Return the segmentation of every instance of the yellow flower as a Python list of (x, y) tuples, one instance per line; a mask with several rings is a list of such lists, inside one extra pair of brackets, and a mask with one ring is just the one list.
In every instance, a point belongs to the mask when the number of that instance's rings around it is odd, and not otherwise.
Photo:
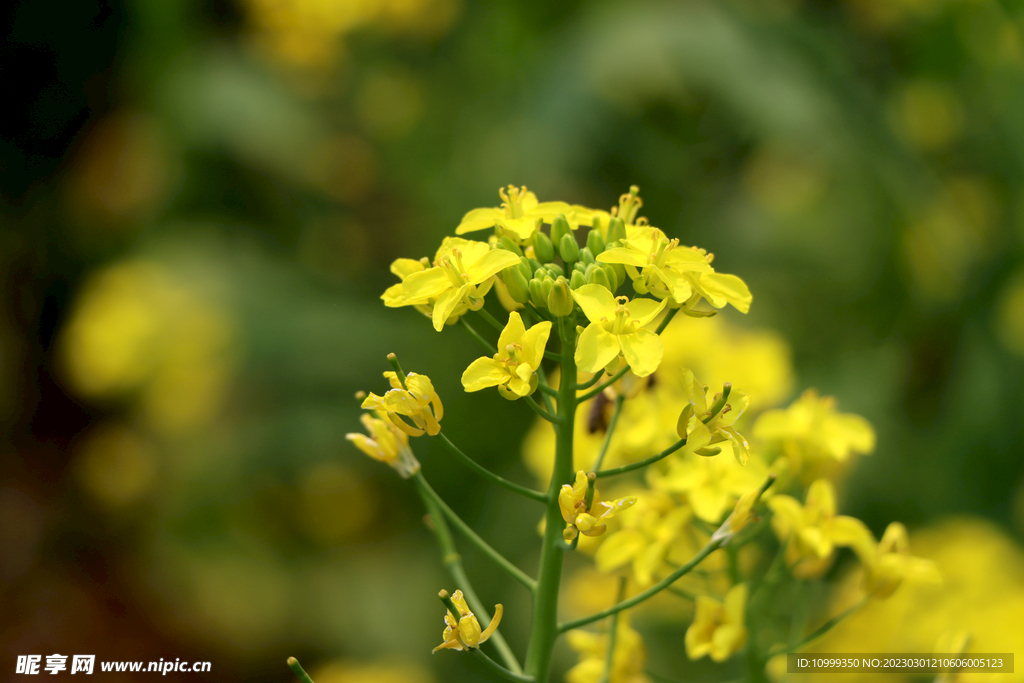
[(780, 445), (783, 453), (798, 470), (806, 465), (819, 464), (824, 460), (846, 461), (852, 453), (870, 453), (875, 448), (875, 433), (869, 422), (859, 415), (836, 412), (835, 399), (831, 397), (820, 397), (815, 390), (809, 389), (796, 401), (786, 409), (766, 411), (759, 416), (753, 427), (753, 436), (759, 440)]
[(599, 536), (606, 531), (605, 522), (619, 512), (628, 509), (636, 503), (636, 497), (624, 497), (608, 502), (598, 502), (598, 492), (594, 490), (592, 503), (588, 506), (586, 499), (589, 481), (586, 472), (582, 470), (577, 472), (574, 484), (566, 484), (561, 487), (558, 500), (566, 528), (563, 532), (563, 538), (569, 543), (580, 533), (589, 536)]
[(667, 493), (660, 491), (648, 491), (639, 501), (623, 527), (607, 536), (596, 551), (594, 559), (598, 569), (603, 572), (611, 571), (631, 561), (636, 582), (641, 586), (646, 586), (653, 582), (656, 573), (686, 530), (693, 517), (693, 512), (687, 504), (680, 505)]
[(386, 413), (377, 410), (378, 419), (364, 413), (360, 419), (369, 435), (358, 433), (349, 433), (345, 436), (360, 450), (372, 458), (385, 463), (397, 470), (404, 479), (419, 471), (420, 466), (409, 447), (408, 434), (398, 428), (389, 420), (385, 421)]
[[(410, 272), (402, 282), (400, 292), (393, 287), (388, 289), (382, 297), (386, 305), (393, 307), (409, 305), (430, 307), (434, 329), (440, 331), (452, 316), (467, 309), (478, 310), (483, 304), (483, 298), (493, 285), (495, 275), (505, 268), (519, 264), (519, 257), (507, 250), (493, 249), (486, 243), (448, 237), (444, 240), (435, 257), (434, 266), (418, 272)], [(412, 268), (411, 264), (401, 264), (402, 268)]]
[(651, 294), (659, 299), (670, 297), (681, 304), (691, 297), (693, 290), (684, 273), (712, 273), (704, 253), (692, 248), (680, 248), (678, 239), (669, 240), (660, 229), (652, 227), (642, 227), (637, 229), (628, 237), (623, 246), (606, 249), (596, 258), (600, 262), (623, 265), (633, 284), (635, 291), (640, 294)]
[(550, 222), (560, 214), (566, 215), (568, 222), (575, 228), (574, 212), (571, 206), (563, 202), (551, 202), (539, 203), (535, 194), (528, 191), (525, 187), (519, 188), (509, 185), (507, 190), (499, 188), (499, 194), (503, 202), (500, 208), (481, 208), (472, 210), (465, 214), (455, 232), (459, 235), (486, 229), (497, 226), (509, 233), (520, 241), (528, 240), (542, 222)]
[(864, 564), (864, 587), (870, 595), (880, 598), (889, 598), (905, 579), (934, 584), (941, 584), (941, 577), (935, 564), (929, 560), (911, 556), (909, 552), (909, 541), (906, 527), (897, 521), (888, 525), (878, 546), (872, 543), (861, 547), (859, 553)]
[[(725, 385), (730, 390), (727, 396), (717, 395), (712, 405), (707, 402), (707, 388), (698, 383), (691, 371), (687, 369), (682, 371), (682, 390), (687, 404), (680, 414), (677, 424), (677, 433), (680, 438), (686, 438), (687, 442), (684, 448), (685, 452), (696, 452), (701, 449), (728, 441), (732, 444), (734, 456), (739, 464), (745, 465), (749, 458), (749, 443), (733, 426), (749, 405), (749, 399), (745, 394), (731, 391), (731, 385)], [(732, 402), (722, 404), (725, 399)]]
[[(406, 389), (403, 388), (395, 372), (389, 371), (382, 374), (389, 380), (392, 387), (383, 397), (370, 393), (362, 403), (361, 408), (383, 412), (394, 425), (409, 435), (420, 436), (425, 432), (435, 436), (440, 430), (439, 422), (443, 416), (443, 406), (428, 376), (410, 372), (406, 377)], [(410, 424), (400, 416), (405, 416), (412, 420), (415, 426)]]
[(785, 560), (796, 578), (814, 578), (822, 575), (829, 567), (834, 557), (837, 547), (852, 547), (861, 551), (875, 542), (870, 531), (859, 519), (847, 516), (837, 516), (834, 490), (830, 482), (820, 478), (810, 485), (805, 505), (788, 495), (776, 495), (766, 503), (773, 513), (771, 524), (779, 540), (786, 544)]
[(536, 371), (540, 366), (553, 323), (545, 321), (526, 329), (519, 314), (511, 311), (508, 323), (498, 338), (498, 353), (491, 358), (481, 357), (472, 362), (462, 375), (462, 382), (467, 392), (474, 392), (488, 387), (497, 386), (502, 396), (511, 400), (530, 395), (536, 390), (538, 382)]
[(746, 584), (736, 584), (725, 596), (724, 604), (708, 596), (702, 595), (697, 596), (694, 619), (685, 636), (685, 646), (688, 657), (693, 660), (709, 655), (712, 660), (721, 663), (740, 650), (746, 642), (747, 634), (745, 623), (745, 614), (748, 591)]
[(498, 627), (503, 613), (503, 608), (502, 604), (496, 604), (494, 617), (486, 629), (482, 631), (478, 620), (469, 608), (461, 591), (457, 589), (451, 597), (452, 602), (459, 611), (458, 621), (450, 611), (446, 611), (444, 618), (446, 627), (443, 633), (444, 642), (432, 650), (433, 654), (442, 649), (454, 649), (460, 651), (478, 647), (482, 643), (487, 641)]
[(593, 283), (574, 290), (572, 294), (591, 324), (580, 335), (575, 355), (575, 360), (580, 370), (591, 373), (598, 372), (622, 354), (636, 376), (645, 377), (654, 372), (660, 364), (664, 350), (660, 337), (652, 331), (643, 327), (657, 316), (666, 303), (649, 299), (635, 299), (631, 301), (626, 297), (615, 298), (607, 288)]
[(645, 673), (647, 654), (642, 638), (629, 624), (625, 613), (621, 613), (618, 618), (615, 647), (612, 657), (611, 670), (608, 677), (604, 678), (606, 665), (609, 635), (579, 630), (572, 630), (567, 633), (568, 644), (580, 655), (580, 661), (567, 672), (565, 678), (568, 683), (598, 683), (603, 680), (609, 683), (649, 683), (650, 679)]
[[(751, 459), (747, 466), (741, 466), (735, 459), (726, 457), (704, 457), (689, 453), (681, 457), (673, 458), (664, 474), (654, 469), (649, 471), (648, 478), (652, 486), (663, 491), (686, 494), (696, 516), (705, 521), (714, 524), (719, 523), (726, 512), (732, 508), (739, 497), (758, 487), (767, 475), (767, 469), (758, 458)], [(732, 446), (723, 442), (723, 450)]]
[[(743, 313), (748, 313), (752, 300), (752, 296), (747, 286), (742, 279), (735, 275), (715, 272), (704, 272), (698, 273), (688, 272), (683, 275), (689, 282), (694, 292), (690, 301), (686, 302), (686, 308), (692, 308), (697, 302), (696, 296), (703, 297), (711, 306), (717, 309), (724, 308), (728, 303)], [(707, 254), (708, 262), (712, 260), (712, 254)]]
[(740, 496), (734, 508), (733, 512), (728, 519), (729, 527), (730, 531), (734, 533), (738, 532), (744, 528), (752, 521), (754, 521), (753, 510), (754, 505), (760, 496), (760, 490), (754, 490)]

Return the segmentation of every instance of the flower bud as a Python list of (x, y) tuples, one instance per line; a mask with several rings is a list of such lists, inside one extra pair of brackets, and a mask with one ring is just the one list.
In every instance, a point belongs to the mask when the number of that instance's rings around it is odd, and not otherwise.
[(577, 261), (579, 257), (579, 248), (574, 235), (570, 233), (562, 236), (559, 243), (559, 253), (563, 261), (567, 264)]
[(524, 280), (527, 281), (532, 278), (535, 268), (531, 264), (529, 259), (524, 257), (520, 259), (520, 263), (517, 268), (523, 276)]
[(586, 270), (589, 264), (586, 264), (581, 261), (577, 261), (573, 266), (573, 270), (579, 272), (584, 275), (586, 274)]
[(572, 313), (574, 306), (574, 300), (571, 294), (568, 282), (564, 277), (559, 277), (553, 284), (552, 288), (547, 297), (548, 308), (551, 313), (556, 316), (563, 317)]
[(612, 242), (621, 241), (626, 238), (626, 233), (625, 224), (622, 219), (617, 216), (615, 216), (610, 219), (606, 240), (605, 239), (606, 245), (610, 245)]
[(600, 285), (612, 291), (610, 282), (607, 273), (603, 268), (595, 267), (588, 277), (588, 283)]
[(543, 280), (536, 278), (529, 280), (528, 286), (530, 295), (530, 301), (538, 308), (542, 309), (546, 308), (546, 303), (541, 284)]
[(578, 261), (588, 265), (595, 262), (595, 258), (593, 253), (588, 247), (584, 247), (579, 250), (579, 254)]
[(580, 270), (574, 269), (571, 276), (570, 281), (570, 288), (574, 290), (578, 289), (581, 286), (587, 284), (586, 278)]
[(606, 244), (605, 239), (597, 228), (597, 223), (595, 218), (595, 224), (587, 236), (587, 247), (594, 256), (598, 255), (604, 251)]
[(541, 231), (534, 232), (533, 241), (534, 251), (539, 261), (546, 263), (553, 261), (555, 257), (555, 252), (553, 244), (549, 237)]
[(548, 263), (545, 267), (548, 271), (553, 277), (564, 276), (565, 274), (564, 269), (560, 265), (553, 263)]
[(550, 296), (554, 283), (554, 279), (546, 279), (541, 282), (541, 289), (544, 302), (546, 307), (547, 302)]
[(560, 214), (553, 220), (551, 230), (551, 240), (553, 244), (557, 245), (561, 244), (561, 240), (564, 235), (572, 235), (572, 231), (564, 215)]
[(541, 268), (543, 264), (540, 263), (537, 259), (533, 258), (528, 258), (530, 269), (530, 273), (535, 272), (539, 268)]
[(551, 273), (545, 268), (542, 267), (535, 270), (533, 274), (533, 278), (542, 281), (551, 277)]
[(528, 301), (530, 297), (528, 281), (523, 275), (518, 266), (513, 266), (502, 271), (502, 279), (511, 298), (518, 303), (524, 304)]
[(518, 256), (522, 257), (523, 253), (520, 247), (513, 242), (510, 238), (506, 236), (498, 237), (496, 248), (504, 249), (516, 254)]
[(615, 292), (624, 280), (625, 272), (621, 265), (617, 264), (611, 264), (603, 263), (598, 265), (604, 270), (608, 277), (611, 291)]

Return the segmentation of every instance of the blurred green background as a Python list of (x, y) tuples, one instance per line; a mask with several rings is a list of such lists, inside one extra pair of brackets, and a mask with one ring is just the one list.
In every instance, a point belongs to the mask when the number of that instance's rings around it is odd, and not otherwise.
[[(457, 379), (477, 350), (453, 329), (439, 335), (412, 309), (386, 310), (377, 298), (391, 282), (391, 259), (431, 255), (467, 209), (498, 205), (497, 187), (524, 183), (541, 198), (608, 208), (632, 183), (641, 186), (645, 216), (671, 236), (717, 253), (716, 267), (744, 278), (755, 297), (750, 315), (724, 314), (733, 325), (774, 330), (790, 343), (796, 379), (786, 401), (812, 385), (877, 426), (880, 446), (845, 482), (844, 511), (862, 517), (878, 534), (892, 518), (917, 528), (954, 513), (985, 517), (1020, 542), (1024, 519), (1024, 4), (1016, 0), (761, 0), (563, 3), (432, 0), (84, 0), (14, 3), (3, 11), (4, 111), (0, 133), (0, 591), (0, 640), (5, 668), (20, 654), (95, 653), (99, 659), (210, 659), (216, 680), (291, 680), (283, 659), (295, 654), (326, 682), (482, 680), (467, 658), (428, 654), (443, 630), (435, 593), (448, 582), (410, 486), (343, 440), (358, 427), (357, 389), (381, 391), (386, 352), (397, 351), (406, 369), (429, 373), (446, 404), (445, 431), (482, 463), (520, 481), (529, 480), (517, 446), (533, 420), (528, 409), (490, 394), (465, 395)], [(537, 552), (534, 512), (449, 462), (426, 438), (413, 445), (434, 485), (468, 521), (529, 568)], [(508, 640), (521, 650), (529, 617), (524, 594), (468, 551), (467, 566), (485, 603), (505, 603)]]

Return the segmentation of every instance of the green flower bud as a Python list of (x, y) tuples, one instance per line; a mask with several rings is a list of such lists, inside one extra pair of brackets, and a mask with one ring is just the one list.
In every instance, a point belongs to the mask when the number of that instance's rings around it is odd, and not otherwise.
[(555, 250), (552, 242), (546, 234), (540, 231), (536, 231), (533, 237), (533, 244), (534, 252), (538, 260), (544, 263), (548, 263), (554, 260), (555, 256)]
[(596, 267), (588, 278), (588, 284), (597, 284), (609, 289), (609, 291), (613, 291), (607, 273), (601, 267)]
[(518, 266), (513, 266), (502, 271), (502, 279), (512, 299), (521, 304), (525, 304), (530, 299), (529, 284)]
[(579, 257), (579, 248), (574, 235), (570, 233), (562, 236), (559, 243), (559, 253), (563, 261), (567, 264), (577, 261)]
[[(619, 277), (619, 270), (616, 270), (615, 265), (617, 264), (611, 264), (603, 263), (598, 265), (604, 271), (608, 277), (611, 291), (614, 293), (622, 283), (623, 279)], [(625, 270), (620, 268), (624, 277), (625, 274)]]
[(520, 247), (514, 243), (511, 239), (506, 236), (498, 237), (496, 248), (504, 249), (516, 254), (518, 256), (522, 257), (523, 253)]
[(530, 301), (537, 307), (541, 309), (546, 308), (546, 301), (544, 297), (542, 286), (542, 279), (530, 279), (528, 287), (529, 287)]
[(531, 273), (535, 271), (543, 266), (537, 259), (533, 258), (527, 258), (530, 268)]
[(564, 215), (559, 215), (553, 220), (551, 230), (551, 240), (553, 244), (558, 245), (560, 244), (563, 236), (567, 234), (571, 235), (572, 231)]
[(573, 270), (585, 275), (586, 274), (586, 270), (589, 264), (587, 264), (581, 261), (577, 261), (573, 266)]
[(574, 290), (578, 289), (581, 286), (587, 284), (587, 280), (585, 276), (581, 270), (574, 269), (570, 281), (570, 288)]
[(564, 269), (559, 265), (554, 263), (546, 264), (545, 269), (549, 271), (550, 274), (555, 277), (560, 276), (564, 276)]
[(613, 242), (624, 240), (626, 237), (626, 233), (625, 224), (621, 218), (615, 216), (610, 219), (606, 240), (605, 241), (607, 246)]
[(621, 264), (602, 264), (607, 269), (609, 266), (615, 275), (616, 281), (619, 286), (628, 279), (624, 266)]
[(570, 292), (569, 284), (564, 277), (559, 277), (553, 284), (551, 291), (548, 295), (547, 300), (549, 310), (553, 315), (561, 317), (566, 316), (572, 313), (574, 306), (574, 300)]
[(521, 257), (519, 266), (517, 267), (525, 280), (527, 281), (532, 278), (536, 269), (531, 265), (530, 260), (524, 257)]
[(541, 290), (544, 302), (546, 308), (546, 303), (549, 298), (555, 282), (553, 279), (546, 279), (541, 282)]
[(579, 250), (579, 261), (587, 265), (595, 262), (595, 258), (593, 253), (588, 247), (584, 247)]
[(591, 229), (587, 236), (587, 248), (591, 251), (594, 256), (598, 255), (604, 251), (606, 245), (606, 241), (599, 231), (597, 230), (596, 219), (594, 229)]

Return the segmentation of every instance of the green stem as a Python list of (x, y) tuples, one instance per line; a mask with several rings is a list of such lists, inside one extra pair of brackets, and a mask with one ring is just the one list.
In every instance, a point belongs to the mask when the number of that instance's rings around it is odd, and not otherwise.
[(287, 662), (289, 667), (302, 683), (314, 683), (295, 657), (288, 657)]
[[(618, 625), (618, 614), (611, 616), (611, 622), (609, 628), (609, 636), (606, 655), (604, 674), (600, 683), (610, 683), (611, 679), (614, 660), (614, 653), (616, 645)], [(624, 575), (620, 579), (617, 600), (619, 603), (624, 599), (625, 595), (627, 579)]]
[[(425, 493), (422, 488), (417, 486), (417, 490), (428, 512), (431, 522), (431, 526), (442, 552), (442, 561), (448, 570), (457, 588), (461, 589), (471, 610), (485, 623), (490, 623), (491, 615), (475, 592), (465, 572), (452, 535), (444, 516), (432, 498)], [(508, 668), (517, 673), (521, 673), (522, 669), (510, 647), (498, 629), (492, 635), (490, 640)]]
[(524, 397), (524, 400), (527, 404), (532, 409), (541, 417), (553, 424), (557, 424), (561, 423), (563, 419), (561, 415), (552, 415), (538, 405), (532, 397), (528, 396)]
[(504, 330), (504, 325), (496, 319), (488, 312), (485, 309), (481, 308), (478, 312), (490, 325), (500, 332)]
[(489, 557), (511, 576), (530, 590), (535, 592), (537, 582), (513, 564), (485, 541), (455, 513), (429, 485), (420, 470), (412, 477), (423, 494), (430, 497), (444, 514), (467, 538), (474, 545), (483, 553)]
[(558, 395), (558, 390), (553, 388), (549, 386), (545, 383), (538, 383), (538, 387), (545, 395), (557, 397)]
[(580, 391), (588, 389), (592, 387), (600, 381), (604, 375), (603, 371), (597, 373), (589, 380), (583, 383), (576, 386), (576, 390)]
[(545, 530), (538, 574), (538, 588), (535, 594), (530, 636), (524, 669), (540, 683), (546, 683), (555, 641), (559, 633), (557, 618), (558, 600), (564, 554), (562, 532), (565, 525), (558, 502), (558, 491), (562, 485), (571, 482), (573, 474), (573, 459), (574, 419), (577, 403), (575, 392), (577, 371), (574, 359), (576, 336), (572, 317), (557, 319), (558, 332), (561, 338), (561, 374), (557, 410), (562, 422), (556, 426), (556, 441), (555, 460), (549, 487)]
[(483, 663), (488, 669), (507, 680), (524, 683), (534, 683), (535, 677), (511, 671), (503, 667), (489, 657), (478, 648), (473, 648), (471, 651), (475, 657)]
[(769, 657), (782, 652), (794, 652), (807, 645), (826, 634), (833, 628), (849, 616), (863, 607), (869, 602), (869, 598), (865, 598), (824, 623), (817, 629), (791, 647), (785, 647), (781, 650), (770, 653)]
[(508, 490), (533, 500), (546, 503), (548, 498), (545, 494), (507, 480), (485, 468), (467, 455), (454, 445), (443, 432), (439, 432), (436, 436), (446, 447), (475, 472), (492, 482)]
[(595, 463), (592, 468), (593, 472), (599, 470), (609, 448), (621, 411), (625, 396), (620, 395), (616, 397), (613, 412), (608, 425), (604, 441)]
[(607, 609), (589, 616), (559, 624), (557, 629), (562, 632), (583, 626), (637, 605), (663, 590), (690, 571), (721, 545), (723, 539), (713, 539), (687, 563), (665, 578), (644, 591)]
[(550, 360), (560, 360), (560, 354), (550, 351), (545, 350), (544, 357)]
[(672, 320), (678, 313), (680, 309), (677, 308), (669, 310), (666, 316), (655, 330), (656, 334), (660, 335)]
[(466, 320), (464, 316), (460, 318), (459, 323), (468, 334), (483, 348), (489, 353), (493, 355), (498, 353), (497, 348), (476, 331)]
[(600, 393), (624, 376), (629, 369), (628, 365), (624, 366), (606, 381), (582, 395), (577, 397), (576, 398), (577, 403), (581, 403), (592, 398)]
[(552, 395), (557, 396), (558, 390), (551, 387), (547, 380), (546, 372), (544, 371), (543, 367), (539, 367), (536, 369), (539, 379), (539, 386), (547, 388), (542, 390), (542, 397), (545, 408), (549, 414), (555, 411), (554, 405), (548, 393), (553, 391)]
[(670, 455), (683, 447), (687, 443), (684, 437), (666, 449), (655, 455), (640, 461), (626, 465), (601, 471), (595, 473), (598, 478), (612, 476), (628, 472), (648, 466)]

